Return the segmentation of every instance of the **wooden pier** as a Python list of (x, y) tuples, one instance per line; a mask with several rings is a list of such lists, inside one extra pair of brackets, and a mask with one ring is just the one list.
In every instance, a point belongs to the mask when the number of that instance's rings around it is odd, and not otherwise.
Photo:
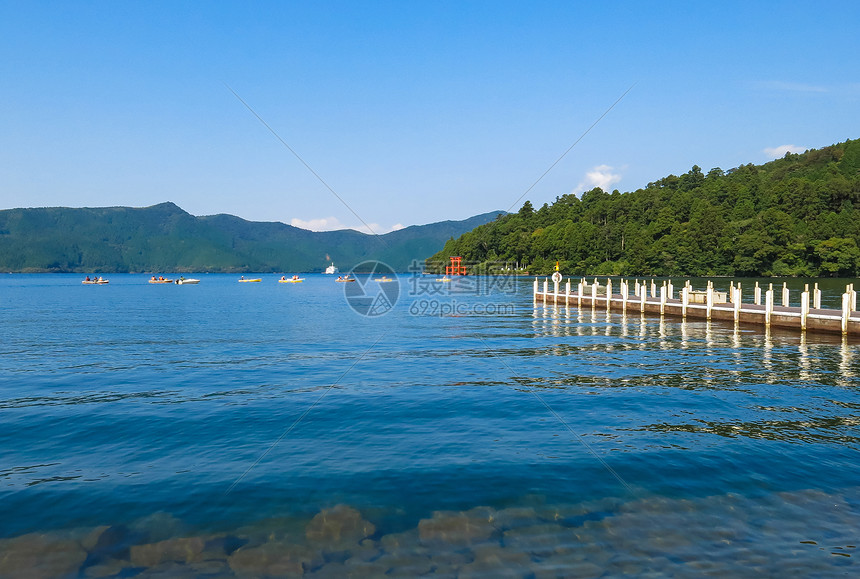
[(785, 328), (800, 331), (860, 336), (860, 314), (857, 310), (857, 293), (850, 283), (842, 295), (841, 310), (821, 309), (821, 291), (816, 286), (810, 291), (808, 284), (800, 296), (800, 307), (790, 305), (789, 289), (785, 286), (774, 291), (772, 283), (766, 290), (756, 283), (753, 303), (743, 303), (740, 284), (732, 283), (728, 292), (717, 292), (710, 281), (704, 290), (694, 290), (688, 281), (677, 293), (671, 281), (663, 281), (660, 287), (652, 279), (649, 284), (636, 280), (632, 292), (629, 280), (618, 281), (618, 293), (613, 293), (613, 280), (607, 279), (605, 284), (600, 284), (596, 279), (590, 284), (583, 278), (573, 288), (569, 278), (561, 288), (562, 277), (557, 271), (552, 280), (545, 278), (541, 285), (537, 276), (534, 281), (534, 302), (630, 312), (648, 313), (685, 318), (728, 321), (737, 324), (752, 324), (767, 327)]

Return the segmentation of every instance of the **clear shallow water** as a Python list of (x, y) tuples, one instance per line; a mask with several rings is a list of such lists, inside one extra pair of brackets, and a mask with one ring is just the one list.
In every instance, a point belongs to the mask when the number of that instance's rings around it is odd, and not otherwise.
[[(521, 280), (515, 293), (428, 297), (464, 306), (464, 316), (412, 315), (427, 295), (409, 296), (407, 283), (393, 312), (377, 318), (360, 317), (347, 306), (342, 285), (325, 276), (308, 276), (304, 284), (277, 284), (275, 275), (258, 284), (237, 284), (235, 276), (203, 275), (198, 286), (149, 286), (144, 275), (113, 275), (109, 286), (82, 286), (78, 275), (8, 275), (0, 277), (0, 538), (0, 577), (34, 565), (46, 576), (144, 576), (159, 572), (174, 576), (342, 576), (416, 575), (518, 577), (793, 573), (840, 576), (852, 572), (860, 539), (859, 346), (839, 338), (762, 332), (728, 325), (532, 305), (530, 279)], [(508, 305), (507, 314), (468, 314), (471, 308)]]

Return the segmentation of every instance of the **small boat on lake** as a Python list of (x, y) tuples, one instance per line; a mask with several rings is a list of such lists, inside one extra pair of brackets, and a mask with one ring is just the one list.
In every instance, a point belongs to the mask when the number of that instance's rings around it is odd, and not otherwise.
[(242, 276), (238, 281), (241, 283), (261, 282), (262, 280), (261, 278), (257, 278), (247, 279)]
[(326, 268), (324, 273), (332, 275), (338, 273), (338, 269), (332, 262), (331, 265)]
[(170, 284), (174, 283), (174, 280), (165, 278), (163, 276), (155, 277), (157, 276), (152, 276), (149, 281), (150, 284)]
[(397, 281), (395, 279), (385, 276), (382, 277), (372, 280), (379, 283), (384, 283)]
[(353, 277), (350, 277), (349, 273), (345, 276), (338, 276), (338, 278), (334, 281), (339, 282), (354, 282), (357, 280)]
[(178, 285), (195, 284), (199, 284), (200, 280), (199, 279), (189, 278), (180, 277), (175, 283)]
[(88, 275), (81, 283), (85, 285), (101, 285), (108, 284), (110, 280), (106, 280), (101, 277), (90, 279)]
[(451, 282), (452, 280), (450, 277), (446, 276), (445, 276), (441, 278), (436, 278), (436, 280), (434, 281), (441, 282)]
[(306, 278), (300, 278), (296, 275), (295, 274), (292, 278), (288, 279), (283, 276), (282, 277), (279, 281), (279, 283), (299, 283), (303, 282)]

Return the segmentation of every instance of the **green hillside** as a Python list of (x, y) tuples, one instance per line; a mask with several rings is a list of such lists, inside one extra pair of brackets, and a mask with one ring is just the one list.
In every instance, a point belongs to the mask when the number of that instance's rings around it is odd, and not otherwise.
[(697, 165), (681, 176), (670, 175), (633, 192), (605, 192), (598, 187), (577, 197), (567, 194), (535, 211), (528, 200), (516, 214), (508, 214), (449, 241), (441, 251), (428, 260), (428, 269), (437, 269), (453, 254), (491, 269), (496, 262), (520, 262), (533, 274), (549, 274), (558, 260), (564, 272), (576, 275), (805, 276), (857, 276), (860, 262), (860, 139), (784, 157), (760, 166), (749, 164), (725, 171), (715, 167), (705, 174)]
[(351, 230), (313, 232), (276, 222), (252, 222), (228, 215), (194, 217), (171, 202), (144, 208), (113, 207), (107, 208), (48, 208), (0, 210), (0, 271), (21, 272), (251, 272), (322, 271), (332, 260), (344, 271), (365, 259), (380, 259), (399, 271), (406, 271), (412, 260), (422, 260), (443, 246), (445, 241), (492, 219), (500, 212), (484, 214), (462, 221), (451, 221), (409, 227), (378, 237)]

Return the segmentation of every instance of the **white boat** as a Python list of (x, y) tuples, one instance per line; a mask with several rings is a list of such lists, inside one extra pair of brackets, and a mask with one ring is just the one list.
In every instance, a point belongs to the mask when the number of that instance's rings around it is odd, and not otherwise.
[(179, 278), (175, 283), (179, 285), (192, 284), (199, 284), (200, 280), (199, 279), (189, 278), (188, 279), (184, 278)]
[(331, 265), (326, 268), (324, 273), (332, 275), (338, 273), (338, 268), (334, 266), (333, 262), (332, 261)]

